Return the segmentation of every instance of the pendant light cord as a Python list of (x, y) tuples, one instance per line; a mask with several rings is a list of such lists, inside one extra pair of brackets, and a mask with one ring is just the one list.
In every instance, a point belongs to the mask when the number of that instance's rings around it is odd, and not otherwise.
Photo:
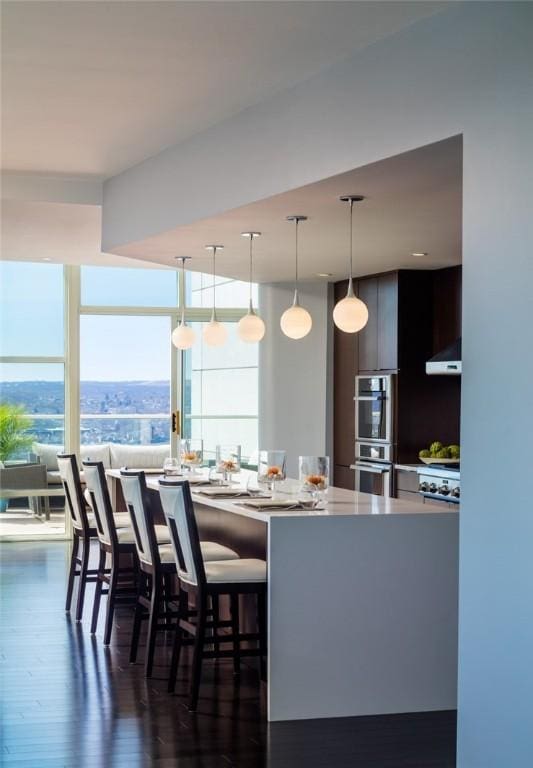
[(295, 291), (297, 290), (298, 284), (298, 228), (299, 220), (297, 217), (295, 220)]
[(216, 320), (216, 310), (215, 281), (216, 283), (215, 277), (216, 273), (215, 268), (216, 250), (217, 250), (216, 246), (213, 246), (213, 311), (212, 309), (213, 318), (211, 319)]
[(354, 200), (350, 198), (350, 282), (353, 278), (353, 210)]
[(182, 271), (183, 299), (182, 309), (181, 322), (182, 325), (185, 325), (185, 261), (185, 257), (182, 257), (181, 262), (182, 260), (182, 267), (181, 271)]
[(250, 235), (249, 266), (249, 295), (250, 309), (252, 309), (252, 292), (253, 270), (252, 251), (253, 245), (252, 247), (254, 236), (252, 232)]

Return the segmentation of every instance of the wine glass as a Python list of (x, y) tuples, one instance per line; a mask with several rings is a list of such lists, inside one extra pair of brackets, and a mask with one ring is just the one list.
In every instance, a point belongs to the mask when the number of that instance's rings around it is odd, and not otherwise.
[(286, 476), (286, 450), (263, 450), (259, 452), (257, 481), (261, 485), (265, 485), (272, 493), (274, 499), (276, 486), (278, 482), (285, 480)]
[(180, 455), (182, 464), (188, 468), (191, 474), (195, 474), (197, 469), (203, 465), (203, 440), (198, 438), (184, 438), (180, 440)]
[(222, 473), (224, 480), (231, 482), (232, 474), (240, 472), (241, 466), (241, 445), (216, 445), (216, 456), (215, 463), (217, 472)]
[(181, 464), (178, 458), (171, 457), (167, 457), (163, 463), (163, 472), (165, 477), (170, 476), (176, 476), (181, 474)]
[(299, 456), (299, 477), (302, 491), (309, 494), (316, 499), (322, 499), (329, 485), (329, 457), (325, 456)]

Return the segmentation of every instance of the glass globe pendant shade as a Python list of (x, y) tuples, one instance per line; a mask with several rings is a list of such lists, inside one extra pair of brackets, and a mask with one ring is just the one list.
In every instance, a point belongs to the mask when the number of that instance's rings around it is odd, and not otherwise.
[(265, 334), (265, 324), (261, 317), (256, 314), (251, 305), (248, 313), (239, 320), (238, 327), (238, 335), (241, 340), (248, 343), (252, 343), (261, 341)]
[(221, 346), (226, 342), (228, 336), (228, 332), (225, 325), (216, 320), (216, 316), (213, 315), (209, 323), (206, 324), (203, 330), (203, 340), (207, 345), (212, 347)]
[(173, 330), (171, 338), (173, 344), (177, 349), (184, 350), (189, 349), (194, 345), (196, 337), (195, 331), (182, 320), (178, 327)]
[(363, 329), (367, 323), (369, 315), (367, 307), (364, 302), (354, 295), (352, 281), (350, 277), (347, 295), (336, 304), (333, 311), (333, 317), (335, 325), (344, 332), (349, 333), (355, 333)]
[(283, 313), (280, 319), (280, 326), (283, 333), (289, 338), (297, 340), (305, 337), (311, 331), (312, 325), (312, 318), (309, 312), (298, 304), (298, 293), (295, 291), (294, 301), (292, 306)]

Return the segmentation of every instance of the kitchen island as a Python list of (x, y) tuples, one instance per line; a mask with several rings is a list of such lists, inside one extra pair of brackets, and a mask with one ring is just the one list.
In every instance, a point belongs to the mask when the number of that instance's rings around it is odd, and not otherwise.
[[(456, 705), (457, 654), (458, 512), (330, 487), (323, 510), (262, 511), (249, 509), (235, 501), (209, 498), (192, 488), (201, 535), (212, 537), (235, 548), (243, 556), (267, 556), (268, 567), (268, 719), (273, 721), (455, 709)], [(152, 495), (157, 498), (158, 477), (146, 476)], [(121, 473), (109, 470), (110, 481), (115, 485)]]

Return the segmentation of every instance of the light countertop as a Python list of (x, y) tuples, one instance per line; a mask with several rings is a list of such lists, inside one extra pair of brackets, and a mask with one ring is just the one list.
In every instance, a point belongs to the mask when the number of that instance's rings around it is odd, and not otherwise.
[[(298, 510), (291, 509), (271, 510), (256, 510), (244, 506), (241, 500), (232, 500), (209, 497), (203, 494), (192, 485), (191, 490), (194, 502), (203, 505), (265, 522), (277, 517), (303, 518), (361, 516), (429, 515), (450, 514), (450, 509), (446, 506), (431, 506), (393, 498), (388, 498), (334, 487), (330, 487), (325, 494), (325, 500), (317, 508)], [(299, 484), (297, 480), (288, 479), (278, 486), (279, 499), (296, 499)], [(146, 474), (147, 487), (154, 490), (159, 490), (159, 474)], [(240, 483), (236, 483), (234, 487), (244, 486), (250, 474), (244, 471), (239, 474)], [(107, 470), (107, 476), (120, 479), (120, 470)]]

